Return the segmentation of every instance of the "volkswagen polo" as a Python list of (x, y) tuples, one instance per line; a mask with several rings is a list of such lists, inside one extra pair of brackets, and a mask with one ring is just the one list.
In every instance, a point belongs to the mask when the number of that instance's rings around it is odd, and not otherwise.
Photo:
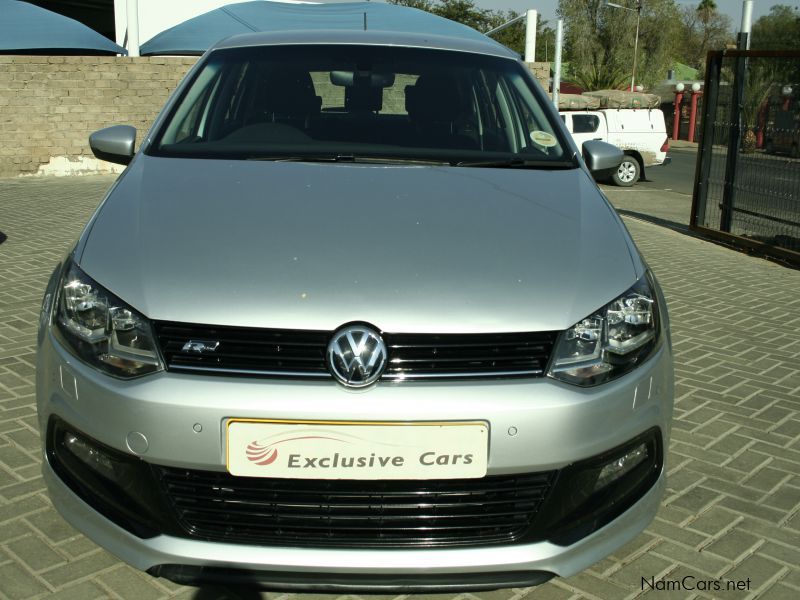
[(180, 85), (135, 153), (133, 128), (119, 125), (94, 133), (90, 142), (96, 156), (128, 165), (50, 280), (43, 303), (38, 344), (37, 397), (44, 452), (44, 474), (52, 502), (68, 522), (135, 568), (182, 583), (239, 582), (281, 590), (410, 591), (523, 587), (579, 572), (638, 535), (655, 516), (665, 485), (664, 457), (674, 396), (668, 314), (658, 284), (617, 216), (592, 179), (591, 172), (617, 168), (622, 155), (598, 141), (575, 148), (552, 106), (517, 55), (493, 42), (411, 34), (352, 32), (255, 34), (231, 38), (205, 54)]

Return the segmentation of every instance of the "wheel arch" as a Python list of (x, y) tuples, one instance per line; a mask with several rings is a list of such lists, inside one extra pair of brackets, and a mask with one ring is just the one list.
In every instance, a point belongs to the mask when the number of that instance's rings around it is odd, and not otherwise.
[(637, 150), (631, 149), (623, 149), (623, 155), (630, 156), (636, 159), (639, 165), (640, 172), (639, 177), (642, 181), (645, 177), (645, 167), (643, 158), (641, 154)]

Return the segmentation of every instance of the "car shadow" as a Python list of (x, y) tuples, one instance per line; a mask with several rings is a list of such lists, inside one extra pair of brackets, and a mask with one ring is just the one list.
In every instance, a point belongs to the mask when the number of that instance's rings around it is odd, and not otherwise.
[(6, 242), (7, 237), (1, 230), (0, 233), (0, 244), (2, 244), (5, 240)]
[(259, 590), (245, 587), (231, 586), (210, 585), (198, 588), (192, 596), (192, 600), (261, 600), (263, 596)]
[(645, 221), (696, 237), (700, 237), (690, 230), (687, 224), (659, 217), (649, 214), (623, 209), (615, 208), (616, 212), (621, 215)]

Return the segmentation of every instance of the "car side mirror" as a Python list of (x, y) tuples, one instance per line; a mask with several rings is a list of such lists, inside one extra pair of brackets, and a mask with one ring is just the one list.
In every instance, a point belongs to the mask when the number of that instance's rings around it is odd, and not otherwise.
[(608, 143), (596, 140), (588, 140), (583, 143), (582, 148), (582, 154), (585, 162), (591, 173), (595, 176), (599, 176), (608, 175), (619, 167), (624, 158), (624, 153), (617, 147)]
[(94, 155), (99, 159), (118, 164), (126, 165), (130, 163), (134, 154), (136, 135), (136, 129), (128, 125), (116, 125), (96, 131), (89, 136), (89, 145)]

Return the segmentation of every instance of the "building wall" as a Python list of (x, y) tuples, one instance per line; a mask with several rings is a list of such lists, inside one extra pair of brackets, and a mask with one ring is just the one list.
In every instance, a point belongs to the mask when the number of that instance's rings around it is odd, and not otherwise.
[[(21, 175), (63, 175), (121, 171), (122, 167), (94, 158), (88, 144), (88, 136), (97, 129), (116, 124), (130, 124), (137, 128), (139, 141), (145, 135), (159, 111), (182, 77), (197, 59), (192, 57), (155, 57), (135, 58), (113, 57), (17, 56), (0, 55), (0, 177), (13, 177)], [(384, 111), (404, 113), (404, 86), (413, 82), (400, 78), (387, 94)], [(343, 104), (343, 88), (336, 88), (328, 82), (318, 82), (318, 91), (325, 101), (339, 106)], [(542, 84), (547, 86), (547, 63), (540, 65), (529, 65)]]
[(528, 67), (545, 92), (548, 92), (550, 85), (550, 62), (534, 62), (532, 63), (527, 63)]
[(136, 127), (140, 138), (146, 133), (155, 117), (184, 74), (197, 61), (195, 57), (158, 57), (140, 58), (69, 56), (22, 56), (0, 55), (0, 177), (41, 174), (68, 174), (111, 171), (117, 166), (94, 158), (88, 144), (88, 135), (97, 129), (116, 124), (129, 124)]

